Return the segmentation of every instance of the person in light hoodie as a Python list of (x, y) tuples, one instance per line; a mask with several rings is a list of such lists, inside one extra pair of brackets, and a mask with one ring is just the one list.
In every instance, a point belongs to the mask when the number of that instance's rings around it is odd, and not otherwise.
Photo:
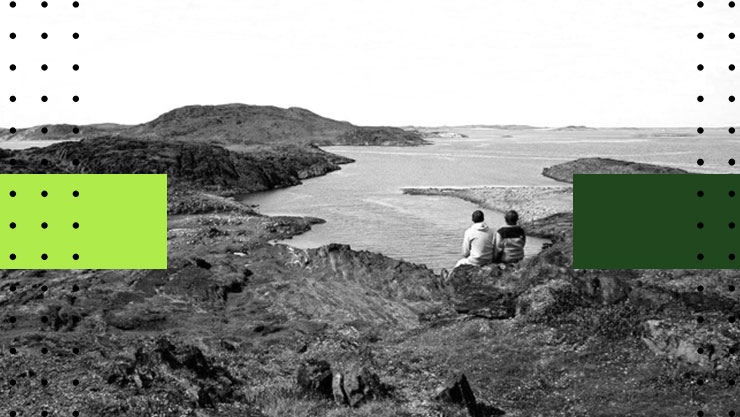
[(462, 252), (463, 258), (456, 263), (455, 267), (466, 265), (482, 266), (492, 263), (493, 259), (493, 248), (494, 232), (488, 227), (484, 221), (484, 215), (482, 211), (477, 210), (472, 213), (472, 219), (473, 225), (468, 228), (464, 233), (462, 248)]

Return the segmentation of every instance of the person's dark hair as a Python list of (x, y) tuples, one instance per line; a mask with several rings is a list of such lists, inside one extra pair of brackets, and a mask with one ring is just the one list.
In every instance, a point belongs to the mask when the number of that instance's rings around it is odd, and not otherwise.
[(484, 221), (484, 215), (482, 211), (478, 210), (477, 210), (472, 213), (472, 219), (473, 223), (479, 223)]
[(510, 210), (505, 213), (505, 220), (508, 226), (509, 225), (516, 225), (518, 221), (519, 217), (517, 212), (513, 210)]

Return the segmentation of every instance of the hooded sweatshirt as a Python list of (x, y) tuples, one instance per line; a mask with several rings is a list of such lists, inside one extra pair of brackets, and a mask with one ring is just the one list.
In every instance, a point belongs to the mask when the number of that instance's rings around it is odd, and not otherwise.
[(465, 231), (462, 248), (463, 256), (467, 258), (470, 263), (478, 266), (487, 264), (492, 262), (493, 258), (493, 244), (494, 232), (483, 222), (478, 223), (474, 223), (470, 228)]

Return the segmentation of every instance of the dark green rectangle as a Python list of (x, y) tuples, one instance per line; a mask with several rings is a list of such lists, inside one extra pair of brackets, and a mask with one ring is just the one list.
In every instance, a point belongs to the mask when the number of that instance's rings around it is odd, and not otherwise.
[(577, 269), (738, 269), (740, 262), (734, 255), (740, 255), (740, 228), (734, 227), (734, 223), (740, 224), (740, 197), (734, 195), (740, 188), (740, 175), (652, 175), (574, 175), (573, 266)]

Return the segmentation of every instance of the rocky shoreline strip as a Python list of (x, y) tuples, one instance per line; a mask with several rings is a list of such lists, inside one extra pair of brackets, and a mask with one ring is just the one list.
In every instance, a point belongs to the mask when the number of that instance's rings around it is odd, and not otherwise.
[(447, 188), (403, 188), (402, 193), (411, 195), (446, 196), (459, 198), (473, 203), (485, 208), (502, 212), (512, 209), (518, 212), (522, 221), (526, 222), (544, 218), (559, 213), (572, 212), (572, 187), (566, 186), (511, 186), (509, 187)]

